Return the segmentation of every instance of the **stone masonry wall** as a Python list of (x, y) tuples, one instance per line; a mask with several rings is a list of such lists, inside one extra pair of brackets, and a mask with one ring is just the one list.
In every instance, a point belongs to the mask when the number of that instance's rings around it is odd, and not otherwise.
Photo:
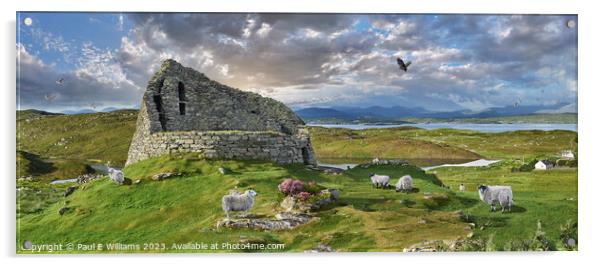
[(224, 159), (251, 159), (270, 160), (282, 164), (294, 163), (315, 164), (316, 160), (308, 138), (302, 132), (307, 129), (300, 129), (301, 134), (290, 135), (274, 132), (211, 131), (159, 132), (151, 134), (139, 139), (135, 147), (129, 153), (127, 164), (150, 158), (167, 154), (184, 153), (201, 153), (204, 158), (213, 159), (219, 158)]

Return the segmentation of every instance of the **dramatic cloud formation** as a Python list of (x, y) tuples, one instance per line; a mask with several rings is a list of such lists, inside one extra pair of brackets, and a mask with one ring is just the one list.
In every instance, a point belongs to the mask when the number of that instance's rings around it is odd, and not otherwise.
[[(517, 104), (548, 105), (566, 102), (576, 106), (577, 28), (566, 27), (567, 20), (576, 20), (576, 16), (440, 15), (360, 15), (326, 14), (186, 14), (135, 13), (86, 18), (89, 27), (112, 23), (110, 36), (116, 41), (101, 46), (99, 36), (74, 42), (64, 34), (77, 35), (73, 32), (52, 31), (39, 27), (21, 28), (19, 32), (25, 36), (17, 45), (20, 57), (20, 106), (48, 109), (83, 108), (93, 100), (103, 106), (135, 106), (149, 78), (164, 59), (173, 58), (204, 73), (211, 78), (228, 85), (278, 99), (293, 107), (346, 105), (353, 106), (408, 106), (436, 110), (479, 109)], [(400, 72), (395, 60), (397, 56), (413, 61), (407, 73)], [(60, 95), (50, 102), (44, 96), (50, 93)], [(60, 86), (54, 81), (65, 76), (65, 82)]]

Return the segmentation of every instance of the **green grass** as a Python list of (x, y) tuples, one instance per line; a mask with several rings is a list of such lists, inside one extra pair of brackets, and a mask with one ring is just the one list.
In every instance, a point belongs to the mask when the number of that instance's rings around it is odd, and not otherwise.
[(397, 158), (410, 159), (414, 158), (425, 159), (477, 159), (482, 157), (497, 159), (528, 158), (544, 155), (558, 155), (560, 151), (567, 149), (576, 150), (577, 146), (576, 140), (577, 132), (557, 130), (550, 131), (532, 130), (493, 133), (486, 133), (468, 130), (444, 129), (429, 130), (412, 127), (402, 127), (382, 129), (348, 130), (350, 129), (311, 127), (312, 144), (318, 158)]
[[(33, 215), (25, 215), (18, 220), (18, 243), (27, 240), (37, 243), (57, 242), (92, 243), (138, 243), (157, 242), (165, 244), (195, 242), (228, 242), (237, 243), (244, 237), (267, 243), (285, 243), (285, 251), (300, 251), (315, 247), (321, 242), (341, 251), (399, 251), (405, 247), (422, 241), (439, 239), (452, 240), (463, 237), (468, 233), (466, 226), (452, 211), (476, 202), (462, 199), (440, 186), (435, 176), (426, 174), (413, 166), (397, 167), (381, 167), (377, 169), (355, 169), (338, 176), (321, 174), (299, 165), (281, 166), (266, 162), (240, 161), (205, 161), (191, 158), (175, 158), (163, 157), (146, 160), (125, 168), (126, 176), (131, 179), (142, 179), (142, 183), (119, 187), (105, 178), (82, 186), (72, 195)], [(286, 177), (292, 177), (307, 181), (312, 180), (323, 186), (338, 188), (341, 192), (341, 204), (318, 212), (318, 219), (291, 231), (265, 232), (250, 230), (216, 229), (216, 221), (224, 216), (220, 206), (220, 199), (230, 188), (255, 189), (259, 195), (251, 213), (262, 216), (273, 216), (281, 198), (276, 186)], [(373, 189), (367, 177), (369, 171), (398, 176), (405, 174), (412, 174), (420, 191), (412, 194), (397, 193), (393, 190)], [(153, 181), (149, 179), (152, 174), (166, 171), (179, 172), (183, 175), (162, 181)], [(226, 167), (232, 173), (223, 176), (218, 173), (218, 167)], [(425, 190), (434, 194), (433, 199), (423, 199), (422, 194)], [(62, 206), (70, 207), (62, 217), (57, 213)], [(402, 199), (412, 203), (409, 207), (398, 202)]]
[(44, 155), (44, 157), (55, 157), (71, 159), (111, 161), (117, 165), (124, 165), (127, 157), (127, 152), (135, 127), (137, 110), (120, 110), (115, 112), (72, 115), (48, 115), (32, 117), (31, 111), (17, 111), (17, 149), (31, 153)]
[(375, 129), (355, 130), (336, 128), (311, 127), (311, 139), (317, 158), (372, 158), (376, 157), (383, 158), (426, 159), (477, 159), (481, 157), (480, 155), (463, 148), (446, 144), (442, 142), (436, 143), (428, 140), (415, 138), (412, 135), (416, 133), (426, 131), (413, 127), (402, 127), (387, 129)]
[(559, 228), (570, 220), (576, 223), (578, 216), (577, 170), (573, 168), (557, 169), (545, 171), (517, 172), (513, 173), (509, 171), (510, 163), (502, 163), (489, 167), (449, 168), (439, 168), (434, 171), (443, 182), (454, 190), (462, 183), (466, 186), (466, 192), (457, 192), (458, 195), (478, 200), (477, 186), (481, 184), (496, 185), (504, 184), (512, 186), (514, 201), (513, 213), (503, 214), (501, 212), (491, 213), (485, 204), (481, 203), (465, 210), (469, 214), (475, 216), (477, 227), (484, 226), (483, 230), (475, 230), (475, 237), (485, 239), (492, 237), (496, 249), (504, 249), (509, 241), (532, 237), (537, 227), (537, 222), (541, 221), (543, 230), (548, 238), (556, 242), (557, 247), (562, 245), (558, 242), (560, 232)]
[[(399, 251), (408, 246), (430, 240), (451, 241), (464, 238), (470, 233), (468, 221), (476, 224), (472, 239), (489, 243), (473, 249), (507, 250), (511, 241), (528, 241), (533, 238), (539, 220), (546, 235), (556, 249), (562, 249), (560, 226), (577, 219), (577, 168), (511, 173), (511, 168), (531, 159), (555, 157), (563, 149), (577, 150), (577, 133), (568, 131), (522, 131), (494, 133), (446, 129), (426, 130), (413, 127), (360, 130), (310, 128), (312, 143), (318, 159), (361, 160), (368, 158), (437, 159), (442, 162), (483, 158), (504, 160), (491, 167), (441, 168), (425, 173), (413, 166), (383, 166), (351, 169), (340, 175), (329, 175), (309, 170), (299, 165), (282, 166), (260, 161), (203, 161), (193, 154), (149, 159), (125, 168), (126, 178), (143, 180), (140, 184), (117, 186), (105, 178), (80, 186), (76, 192), (67, 198), (62, 196), (67, 185), (48, 185), (49, 180), (71, 178), (90, 171), (88, 160), (111, 161), (118, 166), (124, 163), (135, 124), (136, 112), (131, 111), (78, 115), (59, 115), (28, 111), (18, 112), (17, 161), (17, 177), (31, 175), (41, 181), (17, 181), (17, 246), (27, 239), (35, 243), (73, 242), (78, 243), (156, 243), (223, 242), (284, 243), (286, 251), (302, 251), (325, 243), (340, 251)], [(260, 194), (251, 212), (261, 216), (273, 216), (282, 197), (276, 187), (286, 176), (315, 182), (322, 186), (341, 189), (341, 203), (324, 209), (317, 213), (318, 219), (291, 231), (267, 232), (248, 230), (216, 229), (216, 222), (223, 216), (219, 200), (231, 188), (254, 189)], [(512, 213), (489, 212), (489, 208), (477, 198), (476, 186), (483, 183), (493, 185), (512, 185), (516, 207)], [(390, 175), (395, 180), (405, 174), (412, 174), (418, 191), (410, 194), (371, 188), (367, 175), (371, 172)], [(182, 175), (159, 182), (149, 180), (152, 175), (161, 172), (178, 172)], [(467, 185), (467, 192), (460, 192), (456, 189), (461, 182)], [(230, 170), (228, 175), (217, 174), (220, 166)], [(66, 205), (70, 209), (62, 216), (58, 215), (58, 210)], [(462, 209), (467, 216), (461, 220), (455, 212)], [(223, 250), (202, 250), (198, 252), (239, 252)], [(423, 192), (433, 193), (431, 198), (425, 198)], [(440, 186), (441, 181), (452, 189)]]

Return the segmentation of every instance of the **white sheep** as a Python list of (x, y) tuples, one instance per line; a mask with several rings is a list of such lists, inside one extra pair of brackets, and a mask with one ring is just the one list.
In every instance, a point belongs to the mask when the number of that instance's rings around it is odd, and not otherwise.
[(459, 191), (464, 192), (465, 191), (465, 187), (463, 183), (459, 185)]
[(491, 206), (491, 211), (495, 211), (498, 202), (502, 207), (502, 212), (506, 211), (511, 211), (511, 207), (513, 202), (512, 198), (513, 198), (512, 190), (510, 186), (491, 186), (481, 185), (478, 187), (478, 191), (480, 199)]
[(226, 214), (227, 218), (230, 218), (229, 213), (231, 211), (242, 211), (244, 216), (246, 216), (247, 211), (252, 207), (254, 203), (254, 199), (257, 194), (254, 190), (247, 190), (242, 194), (234, 193), (230, 192), (229, 194), (222, 197), (222, 207)]
[(116, 183), (121, 184), (124, 182), (124, 175), (122, 171), (109, 167), (108, 170), (109, 177), (112, 181)]
[(390, 178), (389, 176), (383, 175), (379, 175), (372, 173), (369, 176), (371, 180), (373, 187), (379, 188), (379, 184), (381, 188), (387, 188), (389, 184)]
[(401, 177), (396, 184), (396, 192), (399, 192), (403, 190), (403, 191), (408, 193), (412, 191), (413, 186), (413, 181), (411, 176), (409, 175), (405, 175)]

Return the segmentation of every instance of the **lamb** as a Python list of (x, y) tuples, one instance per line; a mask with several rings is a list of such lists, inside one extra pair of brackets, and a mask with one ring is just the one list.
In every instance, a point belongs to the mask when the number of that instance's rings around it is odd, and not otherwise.
[(399, 180), (396, 185), (396, 192), (399, 192), (403, 190), (404, 192), (408, 193), (412, 191), (412, 187), (413, 181), (411, 176), (409, 175), (403, 175)]
[(234, 193), (230, 192), (229, 194), (222, 197), (222, 209), (225, 211), (227, 218), (230, 218), (229, 213), (231, 211), (242, 211), (244, 216), (246, 216), (248, 210), (253, 206), (255, 197), (258, 194), (253, 190), (247, 190), (242, 194)]
[(512, 197), (513, 197), (512, 190), (510, 186), (493, 186), (479, 185), (478, 190), (479, 196), (482, 201), (490, 205), (491, 205), (491, 211), (496, 211), (496, 204), (499, 203), (502, 207), (502, 212), (507, 211), (511, 211), (511, 207), (513, 202)]
[(122, 171), (109, 167), (108, 170), (109, 178), (114, 182), (118, 184), (122, 184), (124, 181), (124, 175)]
[(372, 172), (369, 176), (371, 180), (373, 187), (379, 188), (379, 184), (381, 188), (387, 188), (389, 184), (390, 178), (389, 176), (383, 175), (377, 175), (373, 173)]

